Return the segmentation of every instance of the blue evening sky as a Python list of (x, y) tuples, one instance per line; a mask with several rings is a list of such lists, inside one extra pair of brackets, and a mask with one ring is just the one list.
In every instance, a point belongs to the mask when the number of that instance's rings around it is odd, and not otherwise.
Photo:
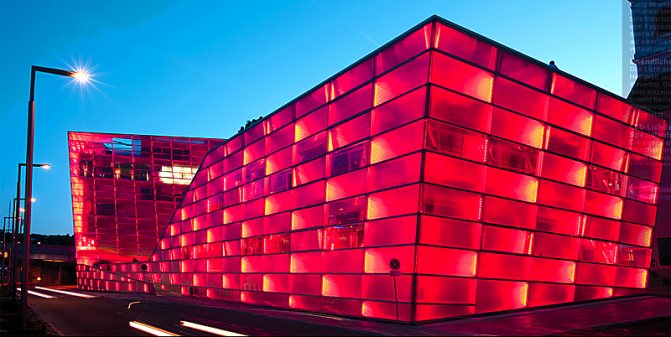
[(623, 94), (623, 66), (629, 57), (622, 53), (630, 43), (623, 35), (623, 15), (629, 16), (625, 0), (555, 1), (513, 0), (361, 1), (294, 0), (290, 1), (180, 1), (0, 0), (0, 126), (0, 215), (8, 216), (8, 204), (15, 193), (16, 163), (25, 161), (27, 106), (31, 65), (66, 68), (74, 63), (92, 65), (96, 82), (95, 89), (81, 90), (67, 78), (39, 73), (36, 88), (36, 162), (49, 162), (54, 167), (49, 171), (35, 170), (33, 233), (73, 233), (72, 224), (67, 139), (68, 130), (227, 138), (234, 134), (245, 121), (267, 114), (432, 15), (436, 14), (542, 61), (555, 60), (561, 69), (618, 94)]

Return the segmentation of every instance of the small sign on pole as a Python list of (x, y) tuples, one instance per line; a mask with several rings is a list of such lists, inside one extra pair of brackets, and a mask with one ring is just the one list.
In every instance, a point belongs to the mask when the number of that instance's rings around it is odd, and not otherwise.
[(398, 304), (397, 285), (396, 278), (397, 276), (401, 276), (401, 270), (400, 272), (401, 265), (400, 261), (396, 258), (392, 258), (389, 263), (390, 270), (390, 274), (393, 278), (394, 282), (394, 290), (396, 309), (396, 316), (397, 324), (399, 324), (399, 315)]

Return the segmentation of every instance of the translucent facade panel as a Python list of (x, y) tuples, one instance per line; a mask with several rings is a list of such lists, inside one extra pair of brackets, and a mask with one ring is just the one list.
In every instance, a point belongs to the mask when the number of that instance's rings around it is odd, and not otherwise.
[(464, 33), (440, 23), (437, 23), (435, 35), (433, 43), (433, 47), (482, 66), (490, 69), (494, 69), (496, 58), (496, 48), (486, 43)]
[(369, 247), (378, 246), (400, 245), (407, 244), (414, 244), (416, 239), (417, 221), (417, 216), (405, 216), (390, 219), (371, 221), (366, 222), (363, 230), (364, 236), (363, 241), (365, 246)]
[(494, 109), (493, 113), (491, 134), (510, 140), (515, 141), (536, 148), (541, 148), (542, 146), (545, 133), (545, 126), (540, 122), (500, 109)]
[(533, 283), (529, 285), (528, 296), (528, 307), (534, 307), (543, 306), (556, 304), (573, 302), (575, 295), (575, 286), (571, 285), (550, 284), (540, 283)]
[(488, 223), (498, 224), (508, 226), (531, 229), (535, 229), (538, 210), (538, 207), (534, 204), (489, 196), (484, 196), (484, 211), (483, 220)]
[(549, 104), (547, 121), (552, 124), (562, 127), (586, 136), (590, 136), (592, 129), (593, 114), (585, 109), (555, 98), (550, 98)]
[(429, 54), (427, 53), (400, 67), (380, 77), (375, 81), (374, 88), (374, 106), (377, 106), (417, 87), (428, 82)]
[(421, 274), (438, 275), (471, 277), (476, 275), (478, 259), (478, 254), (473, 251), (447, 248), (424, 246), (419, 246), (417, 249), (418, 258), (417, 269), (417, 273)]
[(431, 86), (429, 116), (460, 126), (487, 133), (491, 130), (492, 106), (456, 93), (433, 86)]
[(333, 90), (333, 96), (334, 98), (346, 93), (373, 78), (373, 60), (370, 59), (363, 62), (334, 79), (331, 85)]
[(481, 223), (449, 219), (422, 215), (419, 242), (424, 244), (459, 248), (474, 249), (478, 249), (480, 245)]
[(422, 149), (422, 144), (424, 129), (424, 121), (418, 121), (375, 137), (371, 141), (371, 149), (370, 162), (373, 164), (390, 159)]
[(570, 101), (591, 109), (595, 108), (596, 94), (596, 90), (593, 89), (574, 80), (569, 79), (554, 72), (551, 87), (551, 93), (558, 96), (566, 99)]
[(502, 74), (544, 91), (547, 89), (549, 82), (550, 74), (547, 69), (541, 67), (535, 63), (516, 56), (507, 52), (501, 52), (499, 55), (499, 70)]
[(549, 126), (546, 131), (544, 149), (553, 152), (582, 160), (587, 160), (590, 155), (592, 141), (588, 138), (584, 137)]
[(489, 167), (487, 170), (487, 176), (485, 189), (486, 193), (504, 197), (533, 203), (536, 202), (538, 190), (538, 179), (529, 176)]
[(478, 280), (476, 300), (476, 313), (482, 313), (496, 311), (518, 309), (523, 308), (527, 306), (528, 290), (529, 286), (527, 282), (504, 281), (490, 280)]
[(314, 135), (320, 131), (324, 130), (327, 125), (327, 117), (328, 109), (323, 108), (307, 115), (296, 121), (295, 132), (295, 141), (297, 142), (307, 137)]
[(328, 124), (332, 125), (368, 109), (372, 106), (372, 85), (367, 85), (346, 95), (330, 104), (328, 108)]
[(634, 126), (638, 129), (642, 130), (646, 132), (663, 138), (667, 129), (667, 123), (665, 119), (657, 114), (650, 113), (640, 110), (639, 110)]
[(586, 237), (610, 241), (615, 242), (619, 240), (620, 234), (620, 222), (591, 216), (587, 216), (585, 221), (584, 228), (582, 231), (582, 235)]
[[(484, 191), (486, 166), (468, 161), (458, 159), (427, 152), (425, 159), (425, 166), (424, 177), (425, 181), (446, 186), (461, 188), (480, 192)], [(461, 172), (470, 172), (469, 176), (462, 176)]]
[(661, 176), (662, 163), (647, 157), (635, 154), (631, 154), (629, 162), (628, 173), (629, 175), (653, 181), (659, 183)]
[(430, 276), (418, 276), (417, 282), (418, 286), (417, 301), (427, 303), (458, 304), (475, 304), (477, 282), (475, 279), (442, 277)]
[(408, 197), (413, 201), (419, 194), (419, 185), (410, 185), (412, 186), (389, 190), (372, 194), (368, 197), (368, 219), (374, 219), (400, 215), (407, 214), (416, 213), (418, 208), (417, 204), (407, 201)]
[(635, 129), (633, 137), (632, 150), (635, 152), (639, 153), (657, 160), (662, 160), (662, 152), (664, 143), (663, 139)]
[(616, 121), (597, 115), (594, 118), (593, 133), (593, 137), (614, 146), (626, 149), (631, 149), (632, 141), (634, 134), (634, 129)]
[(378, 54), (375, 59), (376, 69), (376, 74), (382, 73), (402, 62), (416, 55), (429, 48), (429, 43), (431, 39), (432, 31), (432, 24), (428, 24), (412, 33), (400, 41), (389, 47)]
[(585, 186), (587, 174), (587, 165), (583, 163), (563, 157), (547, 153), (543, 154), (543, 163), (541, 176), (545, 178), (551, 179), (577, 186), (581, 187)]
[(300, 99), (296, 103), (295, 107), (296, 115), (296, 119), (312, 111), (320, 106), (324, 104), (328, 101), (330, 94), (328, 85), (323, 85), (325, 86), (320, 87), (305, 95)]
[(582, 211), (585, 203), (586, 190), (562, 184), (552, 182), (543, 180), (540, 184), (538, 195), (538, 202), (541, 204), (550, 206), (563, 208), (569, 210), (578, 211)]
[(371, 112), (371, 135), (375, 135), (423, 117), (425, 109), (427, 91), (426, 87), (422, 87), (375, 108)]
[(650, 246), (652, 234), (652, 228), (647, 226), (636, 225), (634, 224), (622, 223), (621, 227), (620, 238), (620, 242), (626, 244), (646, 247)]
[(516, 83), (501, 77), (496, 77), (495, 87), (494, 103), (503, 107), (536, 119), (542, 120), (546, 120), (549, 97), (543, 93)]
[(478, 262), (478, 276), (485, 278), (507, 279), (516, 280), (528, 280), (531, 276), (531, 266), (532, 258), (530, 257), (484, 252), (480, 252)]
[(635, 114), (635, 109), (632, 105), (605, 93), (598, 93), (597, 106), (597, 111), (605, 115), (610, 116), (625, 123), (629, 123), (632, 119)]
[(421, 152), (394, 159), (368, 167), (369, 172), (367, 182), (369, 191), (371, 192), (391, 187), (415, 182), (419, 182), (420, 178), (421, 160)]
[(460, 61), (440, 53), (432, 53), (430, 82), (459, 92), (487, 102), (491, 102), (494, 78), (492, 73)]
[(533, 233), (526, 231), (493, 226), (484, 226), (482, 233), (482, 249), (486, 250), (511, 253), (520, 254), (530, 254), (531, 252), (533, 237)]

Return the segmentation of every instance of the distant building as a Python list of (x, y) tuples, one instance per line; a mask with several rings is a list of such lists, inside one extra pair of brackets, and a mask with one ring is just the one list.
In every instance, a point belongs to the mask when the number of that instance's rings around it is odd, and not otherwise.
[[(31, 283), (38, 285), (50, 285), (75, 284), (76, 279), (75, 248), (73, 244), (63, 244), (56, 238), (56, 244), (51, 244), (40, 241), (32, 241), (30, 253), (30, 263)], [(24, 255), (23, 245), (22, 244), (17, 247), (17, 257), (18, 265), (22, 266)]]
[[(657, 115), (669, 121), (671, 114), (671, 0), (631, 0), (631, 11), (634, 27), (635, 49), (634, 62), (637, 66), (638, 77), (629, 95), (630, 100), (653, 111)], [(664, 278), (671, 278), (671, 145), (671, 138), (666, 134), (666, 141), (667, 145), (664, 152), (664, 169), (660, 192), (658, 212), (654, 238), (654, 256), (653, 271)]]

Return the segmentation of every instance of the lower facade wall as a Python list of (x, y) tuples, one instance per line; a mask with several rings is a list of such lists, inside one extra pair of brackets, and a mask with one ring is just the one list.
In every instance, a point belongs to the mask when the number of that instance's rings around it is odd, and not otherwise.
[[(342, 274), (273, 274), (173, 273), (151, 272), (151, 264), (134, 263), (118, 265), (102, 265), (97, 268), (78, 265), (78, 287), (84, 290), (168, 295), (199, 298), (338, 315), (342, 316), (388, 320), (396, 320), (397, 316), (394, 292), (394, 277), (389, 274), (364, 275)], [(398, 299), (398, 320), (405, 322), (421, 322), (479, 314), (611, 298), (645, 293), (644, 287), (632, 288), (492, 279), (469, 277), (453, 277), (419, 274), (404, 274), (396, 277), (396, 295)], [(613, 275), (619, 274), (621, 280), (626, 268), (613, 267)], [(515, 270), (515, 265), (501, 265), (502, 268)], [(602, 277), (609, 272), (599, 271)]]

